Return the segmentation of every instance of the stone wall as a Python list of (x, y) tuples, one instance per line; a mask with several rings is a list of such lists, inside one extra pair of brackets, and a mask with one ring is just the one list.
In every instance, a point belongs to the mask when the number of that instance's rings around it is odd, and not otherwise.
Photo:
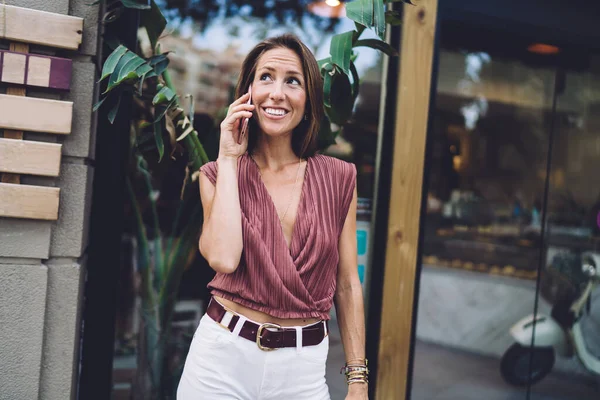
[[(5, 0), (5, 4), (56, 13), (73, 15), (84, 18), (83, 43), (76, 52), (31, 45), (30, 52), (70, 58), (74, 61), (70, 92), (61, 94), (49, 91), (28, 89), (28, 96), (74, 101), (72, 134), (62, 137), (54, 135), (25, 133), (25, 139), (63, 143), (60, 178), (54, 179), (22, 176), (22, 183), (61, 187), (59, 221), (52, 222), (18, 219), (0, 218), (0, 334), (0, 399), (51, 399), (62, 400), (75, 398), (79, 353), (79, 338), (83, 283), (85, 279), (85, 259), (93, 173), (95, 117), (91, 109), (96, 97), (95, 88), (99, 47), (99, 6), (89, 6), (93, 1), (71, 0)], [(0, 40), (0, 48), (7, 48), (8, 42)]]

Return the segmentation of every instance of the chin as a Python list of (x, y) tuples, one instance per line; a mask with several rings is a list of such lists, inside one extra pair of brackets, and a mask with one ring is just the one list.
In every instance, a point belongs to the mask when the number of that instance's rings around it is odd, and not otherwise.
[(266, 126), (260, 128), (263, 134), (270, 137), (274, 138), (283, 137), (290, 135), (297, 126), (292, 127), (288, 126), (283, 126), (279, 127), (275, 126)]

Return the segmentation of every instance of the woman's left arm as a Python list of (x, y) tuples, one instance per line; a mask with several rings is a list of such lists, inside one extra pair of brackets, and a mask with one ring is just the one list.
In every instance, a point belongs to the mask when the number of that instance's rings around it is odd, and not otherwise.
[[(337, 277), (337, 287), (334, 299), (339, 327), (347, 362), (365, 359), (365, 327), (364, 308), (362, 288), (358, 274), (357, 265), (356, 213), (357, 207), (357, 193), (355, 188), (352, 201), (347, 214), (339, 241), (339, 252), (340, 256)], [(349, 384), (347, 399), (367, 399), (368, 393), (367, 385), (362, 383)]]

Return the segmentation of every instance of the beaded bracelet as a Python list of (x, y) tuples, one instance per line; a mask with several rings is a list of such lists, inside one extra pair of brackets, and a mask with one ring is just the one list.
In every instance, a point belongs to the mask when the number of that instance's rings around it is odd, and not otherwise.
[(348, 385), (356, 383), (363, 383), (368, 384), (368, 378), (369, 370), (367, 366), (369, 361), (366, 359), (357, 359), (346, 362), (345, 366), (341, 368), (340, 373), (346, 374), (346, 380)]

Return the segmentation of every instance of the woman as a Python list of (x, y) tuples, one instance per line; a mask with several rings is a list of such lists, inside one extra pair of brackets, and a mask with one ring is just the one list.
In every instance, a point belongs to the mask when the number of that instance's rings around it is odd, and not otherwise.
[[(364, 320), (362, 290), (357, 273), (356, 220), (356, 170), (354, 165), (332, 158), (315, 154), (318, 131), (323, 114), (323, 85), (316, 60), (308, 48), (293, 35), (285, 35), (260, 42), (245, 58), (236, 90), (236, 101), (232, 103), (222, 124), (218, 160), (201, 167), (200, 190), (204, 213), (204, 222), (199, 243), (200, 251), (217, 274), (209, 286), (213, 297), (193, 339), (178, 389), (178, 399), (308, 399), (313, 400), (330, 399), (325, 379), (325, 367), (329, 344), (327, 322), (334, 299), (347, 363), (345, 369), (348, 386), (347, 399), (367, 399), (367, 370), (364, 352)], [(243, 127), (249, 118), (247, 133)]]

